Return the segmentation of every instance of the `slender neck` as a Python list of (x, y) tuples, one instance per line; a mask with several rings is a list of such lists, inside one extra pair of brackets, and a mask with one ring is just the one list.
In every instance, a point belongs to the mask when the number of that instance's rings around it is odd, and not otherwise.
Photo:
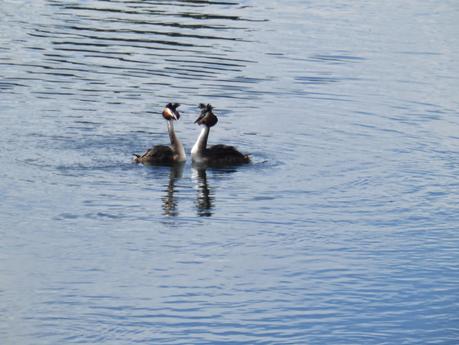
[(206, 149), (208, 136), (209, 134), (210, 128), (206, 126), (204, 126), (201, 131), (196, 142), (193, 147), (191, 152), (193, 157), (201, 156), (205, 149)]
[(172, 120), (168, 121), (167, 120), (168, 126), (168, 131), (172, 148), (176, 153), (178, 156), (178, 160), (183, 162), (186, 158), (185, 151), (183, 146), (177, 137), (174, 128)]

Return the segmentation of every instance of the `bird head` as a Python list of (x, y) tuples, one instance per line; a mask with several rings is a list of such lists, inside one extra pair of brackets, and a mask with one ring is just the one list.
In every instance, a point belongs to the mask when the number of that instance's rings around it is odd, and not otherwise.
[(218, 120), (217, 116), (213, 113), (213, 109), (212, 105), (208, 104), (206, 105), (202, 103), (198, 105), (201, 110), (201, 112), (199, 116), (195, 121), (194, 123), (196, 123), (199, 125), (204, 125), (208, 127), (211, 127), (215, 125), (218, 121)]
[(180, 118), (180, 114), (177, 110), (177, 108), (181, 105), (177, 103), (168, 103), (164, 108), (162, 114), (165, 119), (169, 121), (172, 120), (177, 120)]

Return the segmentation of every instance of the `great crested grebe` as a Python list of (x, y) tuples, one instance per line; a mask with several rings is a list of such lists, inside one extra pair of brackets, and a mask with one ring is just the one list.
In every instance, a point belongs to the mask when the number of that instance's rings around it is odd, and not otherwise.
[(177, 137), (174, 130), (173, 121), (180, 119), (180, 114), (176, 109), (181, 105), (177, 103), (168, 103), (163, 110), (162, 115), (167, 121), (169, 135), (171, 144), (170, 146), (164, 145), (157, 145), (149, 149), (142, 155), (134, 154), (134, 163), (153, 164), (172, 164), (186, 161), (185, 149)]
[(209, 104), (206, 105), (201, 103), (199, 106), (201, 113), (195, 122), (196, 123), (203, 126), (198, 138), (191, 151), (192, 159), (194, 163), (215, 166), (219, 166), (243, 164), (251, 162), (249, 156), (241, 153), (232, 146), (222, 145), (215, 145), (207, 148), (207, 142), (210, 128), (217, 124), (218, 120), (217, 116), (213, 112), (213, 107)]

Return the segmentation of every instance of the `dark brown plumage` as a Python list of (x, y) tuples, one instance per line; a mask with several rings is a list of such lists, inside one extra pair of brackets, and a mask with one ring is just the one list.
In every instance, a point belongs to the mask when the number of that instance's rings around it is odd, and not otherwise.
[(154, 165), (156, 164), (165, 165), (174, 163), (174, 157), (175, 153), (170, 146), (162, 145), (157, 145), (152, 148), (148, 149), (145, 153), (141, 155), (135, 154), (134, 162), (137, 163), (150, 164)]
[(205, 149), (202, 156), (206, 157), (207, 164), (213, 166), (218, 166), (235, 165), (249, 163), (250, 161), (249, 155), (245, 155), (240, 152), (233, 146), (218, 144)]

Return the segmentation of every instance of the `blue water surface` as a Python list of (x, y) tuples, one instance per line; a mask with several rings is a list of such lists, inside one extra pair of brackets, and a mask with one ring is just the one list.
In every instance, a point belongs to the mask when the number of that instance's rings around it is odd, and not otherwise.
[[(2, 0), (0, 8), (0, 345), (129, 344), (459, 344), (459, 7), (456, 1), (366, 1), (190, 0), (46, 1)], [(159, 112), (170, 101), (180, 102), (182, 116), (175, 129), (189, 152), (200, 130), (194, 123), (200, 102), (213, 104), (220, 123), (212, 129), (209, 144), (227, 143), (252, 156), (252, 165), (222, 169), (195, 169), (188, 161), (182, 169), (131, 164), (131, 154), (168, 141), (165, 123)]]

